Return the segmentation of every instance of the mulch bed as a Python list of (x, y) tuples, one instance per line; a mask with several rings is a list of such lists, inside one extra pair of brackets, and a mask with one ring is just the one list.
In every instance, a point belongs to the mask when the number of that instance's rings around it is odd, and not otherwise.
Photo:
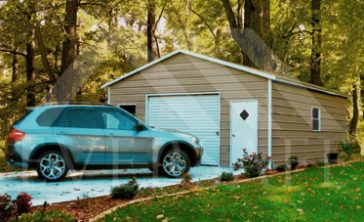
[(126, 200), (122, 200), (114, 199), (109, 196), (104, 196), (102, 197), (93, 198), (85, 199), (81, 199), (74, 201), (59, 203), (54, 204), (46, 206), (47, 207), (41, 206), (37, 206), (32, 209), (33, 212), (46, 210), (47, 211), (61, 211), (66, 213), (70, 215), (78, 221), (87, 221), (91, 218), (103, 212), (104, 211), (122, 203), (127, 202)]

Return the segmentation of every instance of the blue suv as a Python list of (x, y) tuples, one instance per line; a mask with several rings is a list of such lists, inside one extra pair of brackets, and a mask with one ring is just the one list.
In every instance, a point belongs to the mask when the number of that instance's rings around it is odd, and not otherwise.
[(192, 135), (171, 130), (154, 129), (148, 126), (128, 112), (116, 107), (105, 105), (47, 105), (34, 108), (14, 124), (8, 138), (8, 147), (6, 156), (8, 164), (25, 169), (36, 169), (40, 178), (49, 181), (59, 181), (65, 177), (69, 169), (103, 169), (126, 168), (149, 168), (156, 174), (163, 174), (170, 177), (178, 177), (189, 171), (190, 167), (198, 165), (203, 152), (198, 139)]

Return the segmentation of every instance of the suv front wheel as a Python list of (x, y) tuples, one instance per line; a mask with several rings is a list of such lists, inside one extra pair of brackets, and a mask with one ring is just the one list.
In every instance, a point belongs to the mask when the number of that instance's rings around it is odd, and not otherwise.
[(162, 158), (161, 162), (162, 164), (161, 169), (163, 173), (169, 177), (176, 178), (181, 177), (183, 174), (188, 172), (190, 168), (190, 160), (188, 156), (184, 151), (177, 149), (172, 149), (168, 151), (167, 151), (163, 157)]
[(62, 180), (67, 174), (68, 170), (68, 168), (65, 160), (61, 152), (54, 150), (52, 151), (48, 151), (41, 154), (39, 158), (39, 162), (37, 167), (37, 171), (39, 178), (44, 179), (47, 181), (53, 182)]

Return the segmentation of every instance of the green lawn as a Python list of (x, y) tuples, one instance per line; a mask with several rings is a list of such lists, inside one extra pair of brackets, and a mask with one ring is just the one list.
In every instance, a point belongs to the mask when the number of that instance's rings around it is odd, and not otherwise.
[[(364, 161), (350, 165), (331, 168), (312, 168), (300, 173), (295, 173), (289, 176), (281, 176), (249, 182), (238, 185), (222, 185), (214, 189), (177, 198), (167, 198), (134, 205), (119, 210), (107, 216), (104, 221), (161, 221), (166, 218), (171, 221), (294, 221), (364, 221)], [(161, 215), (165, 216), (160, 219)]]

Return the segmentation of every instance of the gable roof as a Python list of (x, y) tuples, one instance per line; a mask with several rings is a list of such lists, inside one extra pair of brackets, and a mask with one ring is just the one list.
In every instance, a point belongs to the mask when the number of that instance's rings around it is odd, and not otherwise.
[(291, 78), (281, 77), (275, 75), (271, 73), (259, 70), (245, 66), (236, 64), (219, 59), (200, 54), (199, 54), (184, 50), (177, 50), (142, 66), (107, 83), (101, 86), (104, 88), (109, 87), (112, 85), (129, 77), (139, 73), (151, 67), (164, 61), (178, 54), (182, 54), (187, 55), (207, 61), (224, 66), (237, 70), (239, 70), (247, 73), (282, 83), (312, 90), (323, 93), (331, 95), (343, 97), (347, 98), (347, 96), (337, 92), (321, 87), (311, 84), (302, 82)]

